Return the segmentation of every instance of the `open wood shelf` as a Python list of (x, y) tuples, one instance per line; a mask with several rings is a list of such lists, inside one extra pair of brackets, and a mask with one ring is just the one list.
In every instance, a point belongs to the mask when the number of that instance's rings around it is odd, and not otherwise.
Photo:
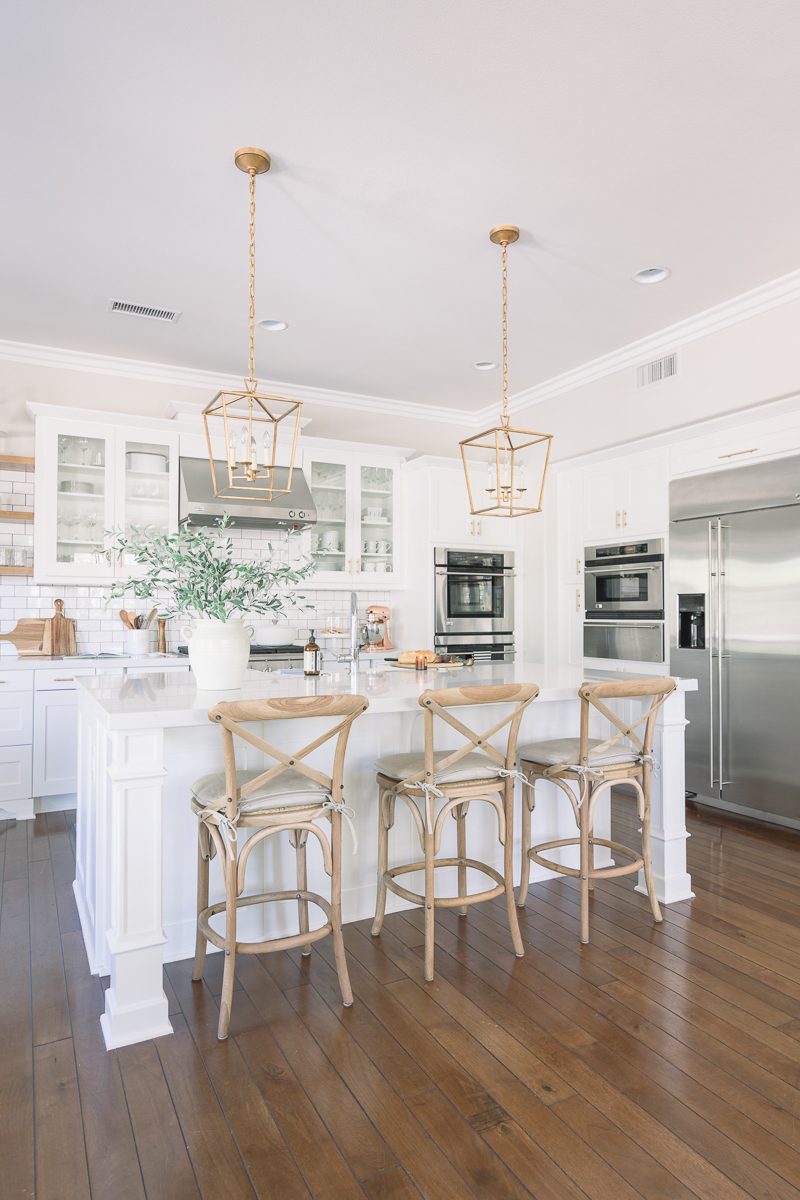
[(4, 510), (0, 509), (0, 521), (31, 521), (35, 518), (32, 510)]
[(33, 456), (4, 455), (0, 454), (0, 469), (5, 468), (14, 468), (22, 470), (34, 469), (35, 464), (35, 460)]
[(33, 567), (0, 566), (0, 575), (17, 576), (33, 576)]

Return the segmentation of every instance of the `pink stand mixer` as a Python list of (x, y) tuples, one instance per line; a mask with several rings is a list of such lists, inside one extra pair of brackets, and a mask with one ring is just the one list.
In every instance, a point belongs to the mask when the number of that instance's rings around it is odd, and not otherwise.
[(366, 652), (381, 652), (395, 648), (389, 637), (389, 623), (391, 611), (388, 607), (380, 605), (372, 605), (367, 608), (365, 625), (366, 635), (366, 643), (362, 650)]

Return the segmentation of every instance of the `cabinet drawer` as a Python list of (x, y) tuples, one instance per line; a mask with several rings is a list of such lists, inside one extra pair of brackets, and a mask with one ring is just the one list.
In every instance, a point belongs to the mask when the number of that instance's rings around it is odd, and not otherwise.
[(0, 746), (16, 746), (32, 744), (33, 712), (33, 695), (30, 691), (5, 693), (0, 689)]
[(5, 801), (24, 800), (32, 795), (32, 746), (0, 747), (0, 806)]
[(35, 687), (36, 691), (49, 691), (71, 689), (75, 689), (77, 677), (94, 676), (94, 668), (88, 667), (74, 668), (66, 664), (62, 667), (42, 670), (36, 672)]
[(35, 672), (32, 670), (20, 670), (6, 671), (0, 670), (0, 694), (6, 691), (32, 691), (34, 684), (33, 680)]

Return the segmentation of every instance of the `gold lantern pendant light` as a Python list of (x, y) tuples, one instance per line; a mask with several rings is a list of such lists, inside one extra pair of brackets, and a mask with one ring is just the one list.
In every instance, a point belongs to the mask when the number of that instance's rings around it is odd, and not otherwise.
[[(247, 499), (271, 502), (275, 496), (290, 493), (299, 431), (302, 402), (259, 391), (255, 371), (255, 177), (270, 170), (271, 160), (266, 151), (253, 147), (245, 147), (235, 151), (235, 165), (249, 176), (249, 350), (248, 373), (241, 390), (221, 390), (202, 412), (215, 496), (222, 499)], [(225, 447), (225, 460), (215, 459), (212, 439), (220, 435)]]
[(507, 247), (519, 239), (519, 228), (511, 225), (493, 227), (489, 235), (491, 242), (500, 245), (502, 254), (502, 407), (499, 425), (460, 442), (471, 514), (484, 516), (517, 517), (541, 512), (552, 436), (511, 426), (509, 412)]

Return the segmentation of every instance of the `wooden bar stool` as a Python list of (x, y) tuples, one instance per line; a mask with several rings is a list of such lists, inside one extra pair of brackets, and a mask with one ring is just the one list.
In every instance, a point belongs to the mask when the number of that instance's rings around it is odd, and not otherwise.
[[(424, 692), (418, 700), (424, 711), (424, 751), (389, 755), (376, 762), (379, 795), (378, 818), (378, 890), (372, 936), (378, 936), (384, 920), (387, 890), (425, 908), (425, 980), (434, 979), (434, 914), (436, 907), (456, 907), (465, 916), (467, 907), (505, 894), (510, 929), (516, 956), (524, 956), (513, 897), (513, 810), (517, 737), (523, 712), (539, 693), (538, 685), (508, 685), (460, 687)], [(504, 867), (502, 875), (490, 865), (466, 856), (466, 816), (472, 801), (485, 801), (497, 811), (499, 841), (504, 845)], [(424, 856), (420, 861), (388, 868), (388, 844), (398, 798), (405, 802), (411, 812)], [(460, 707), (502, 705), (511, 709), (484, 732), (476, 733), (449, 711)], [(436, 753), (434, 745), (436, 718), (467, 739), (459, 749)], [(436, 868), (457, 866), (457, 896), (435, 897), (434, 877)], [(444, 823), (451, 812), (457, 824), (457, 856), (437, 859)], [(483, 872), (497, 885), (478, 893), (466, 894), (467, 868)], [(396, 876), (419, 871), (425, 873), (424, 894), (412, 892), (397, 882)], [(490, 744), (490, 739), (508, 725), (505, 754)]]
[[(658, 710), (677, 685), (673, 678), (661, 678), (634, 682), (583, 683), (578, 692), (581, 703), (579, 738), (561, 738), (519, 748), (520, 771), (531, 786), (523, 788), (520, 889), (517, 904), (524, 907), (529, 887), (529, 860), (580, 880), (580, 942), (589, 942), (589, 891), (595, 879), (619, 877), (644, 870), (648, 897), (655, 922), (663, 920), (653, 884), (650, 832), (651, 783), (653, 767), (652, 744)], [(594, 808), (601, 794), (621, 782), (629, 783), (637, 793), (639, 819), (642, 823), (642, 855), (615, 841), (593, 837)], [(549, 778), (568, 796), (579, 831), (579, 837), (542, 842), (531, 847), (531, 816), (535, 802), (535, 782)], [(609, 699), (651, 699), (651, 703), (637, 719), (627, 724), (602, 701)], [(595, 708), (619, 731), (604, 740), (588, 737), (590, 710)], [(578, 869), (545, 858), (541, 852), (575, 844), (581, 848)], [(622, 866), (595, 868), (593, 846), (605, 846), (619, 856), (633, 860)], [(634, 731), (643, 724), (645, 728), (641, 737)]]
[[(196, 954), (192, 979), (201, 979), (208, 940), (226, 953), (217, 1037), (224, 1040), (228, 1035), (237, 953), (257, 954), (303, 946), (331, 934), (343, 1005), (353, 1004), (341, 929), (341, 868), (342, 814), (347, 812), (343, 796), (343, 770), (347, 740), (353, 720), (368, 708), (368, 699), (359, 695), (280, 698), (242, 702), (222, 702), (209, 711), (209, 719), (221, 727), (225, 771), (203, 776), (192, 785), (192, 807), (199, 817)], [(246, 866), (253, 849), (267, 837), (286, 832), (296, 853), (297, 887), (293, 890), (244, 896)], [(299, 934), (256, 942), (239, 942), (236, 938), (237, 909), (250, 905), (296, 898), (298, 904)], [(336, 722), (296, 753), (283, 752), (246, 727), (246, 723), (309, 719), (330, 718)], [(331, 900), (307, 890), (306, 845), (309, 833), (318, 839), (326, 873), (331, 877)], [(235, 737), (263, 752), (276, 765), (260, 770), (236, 770)], [(216, 853), (223, 873), (226, 901), (209, 905), (209, 861)], [(331, 776), (323, 773), (303, 761), (308, 755), (335, 738)], [(319, 905), (328, 919), (322, 927), (309, 932), (308, 903)], [(211, 928), (210, 917), (225, 911), (224, 935)], [(240, 829), (256, 830), (240, 848), (237, 835)], [(323, 821), (330, 825), (330, 839), (326, 833)]]

